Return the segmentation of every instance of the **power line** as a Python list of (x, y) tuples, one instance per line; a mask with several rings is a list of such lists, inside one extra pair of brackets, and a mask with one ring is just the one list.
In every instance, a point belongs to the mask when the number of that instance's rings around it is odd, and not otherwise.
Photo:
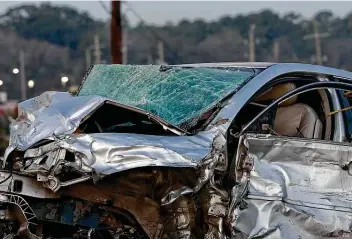
[(173, 57), (179, 60), (180, 57), (179, 56), (176, 52), (174, 52), (165, 40), (155, 31), (151, 28), (147, 26), (145, 21), (142, 16), (135, 11), (132, 7), (131, 5), (126, 2), (126, 3), (128, 6), (128, 7), (125, 13), (130, 10), (141, 22), (146, 29), (151, 33), (160, 41), (164, 44), (167, 50), (171, 53), (172, 53)]
[(111, 16), (111, 12), (108, 8), (103, 2), (102, 0), (99, 0), (99, 2), (102, 7), (106, 13), (110, 16)]

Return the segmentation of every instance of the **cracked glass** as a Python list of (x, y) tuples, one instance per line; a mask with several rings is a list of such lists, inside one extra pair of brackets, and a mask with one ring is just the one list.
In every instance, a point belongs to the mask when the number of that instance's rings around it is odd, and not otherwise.
[(89, 73), (80, 89), (78, 96), (97, 95), (111, 99), (119, 103), (139, 108), (149, 112), (165, 120), (174, 125), (180, 125), (185, 122), (200, 115), (213, 107), (226, 96), (233, 92), (254, 75), (253, 69), (226, 68), (194, 67), (183, 67), (127, 65), (95, 65)]

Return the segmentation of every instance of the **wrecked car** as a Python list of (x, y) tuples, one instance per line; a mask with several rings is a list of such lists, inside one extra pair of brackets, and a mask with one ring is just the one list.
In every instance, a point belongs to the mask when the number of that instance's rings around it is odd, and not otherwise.
[(9, 146), (6, 150), (0, 173), (0, 238), (260, 238), (321, 238), (352, 236), (352, 150), (350, 142), (352, 133), (352, 73), (327, 67), (292, 63), (211, 63), (170, 66), (108, 65), (93, 65), (84, 78), (76, 95), (60, 92), (47, 92), (19, 104), (18, 118), (12, 122)]

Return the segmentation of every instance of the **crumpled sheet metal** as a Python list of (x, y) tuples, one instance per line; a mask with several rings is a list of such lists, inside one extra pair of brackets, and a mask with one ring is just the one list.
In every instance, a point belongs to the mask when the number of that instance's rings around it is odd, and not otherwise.
[[(153, 166), (180, 167), (197, 168), (200, 174), (193, 188), (185, 187), (169, 192), (161, 201), (161, 205), (167, 205), (173, 202), (182, 195), (198, 192), (211, 178), (216, 170), (224, 171), (227, 167), (227, 160), (224, 153), (226, 150), (226, 142), (225, 137), (216, 130), (212, 130), (193, 136), (157, 136), (130, 134), (104, 133), (85, 135), (71, 134), (55, 141), (37, 148), (29, 149), (25, 152), (25, 157), (34, 159), (28, 167), (21, 169), (26, 173), (33, 174), (40, 178), (42, 173), (53, 175), (60, 173), (56, 171), (58, 165), (62, 164), (84, 174), (84, 175), (94, 173), (91, 178), (96, 179), (95, 174), (100, 178), (115, 173), (135, 168)], [(76, 162), (69, 162), (64, 160), (64, 156), (61, 155), (62, 150), (67, 150), (75, 154)], [(45, 163), (41, 162), (43, 158), (46, 158)]]
[(236, 229), (241, 229), (243, 238), (265, 238), (276, 239), (317, 238), (329, 238), (336, 237), (340, 238), (344, 237), (351, 238), (350, 228), (352, 219), (352, 214), (347, 212), (325, 210), (283, 203), (279, 201), (260, 200), (252, 199), (246, 199), (247, 209), (237, 211), (238, 220)]
[(352, 177), (345, 168), (346, 163), (352, 159), (349, 145), (335, 144), (330, 142), (303, 140), (288, 138), (280, 138), (272, 136), (264, 137), (247, 135), (243, 142), (247, 148), (247, 155), (252, 158), (254, 166), (249, 178), (249, 184), (246, 195), (241, 193), (242, 201), (232, 213), (237, 216), (233, 225), (244, 237), (249, 238), (263, 237), (268, 238), (317, 238), (343, 236), (352, 236), (352, 209), (351, 205), (352, 197)]
[(93, 169), (97, 174), (102, 176), (134, 168), (150, 166), (190, 167), (198, 167), (206, 156), (209, 155), (212, 149), (212, 142), (218, 131), (212, 130), (213, 131), (203, 132), (198, 135), (192, 136), (159, 136), (117, 133), (112, 133), (106, 134), (102, 133), (85, 135), (68, 135), (64, 138), (56, 141), (60, 147), (74, 153), (78, 152), (83, 162), (83, 164)]
[(163, 197), (161, 201), (161, 205), (166, 205), (171, 203), (181, 196), (192, 193), (197, 193), (206, 183), (210, 181), (216, 170), (224, 172), (227, 168), (227, 158), (225, 153), (227, 148), (226, 145), (226, 140), (224, 134), (218, 133), (214, 139), (212, 143), (212, 149), (208, 155), (201, 161), (199, 161), (198, 165), (200, 168), (200, 174), (194, 187), (193, 188), (185, 187), (185, 186), (177, 190), (170, 191), (165, 197)]
[[(96, 109), (108, 99), (97, 96), (88, 96), (72, 97), (69, 93), (55, 92), (45, 92), (39, 96), (23, 102), (19, 105), (19, 117), (11, 125), (11, 136), (9, 144), (4, 157), (5, 162), (10, 153), (16, 148), (22, 151), (24, 151), (40, 141), (44, 139), (58, 140), (59, 141), (67, 135), (73, 133), (79, 126), (83, 119)], [(181, 154), (186, 156), (190, 159), (199, 160), (199, 155), (204, 156), (204, 148), (209, 151), (212, 142), (217, 133), (215, 128), (204, 133), (201, 133), (195, 136), (179, 137), (153, 136), (145, 136), (130, 134), (119, 134), (124, 136), (119, 138), (116, 134), (106, 134), (103, 136), (95, 135), (96, 139), (87, 140), (80, 137), (79, 141), (84, 142), (97, 141), (93, 146), (100, 144), (105, 147), (104, 140), (112, 140), (112, 144), (117, 145), (121, 145), (126, 144), (130, 146), (140, 144), (147, 146), (166, 147), (176, 148), (170, 150), (178, 152), (178, 147)], [(132, 142), (127, 142), (126, 137), (130, 138)], [(192, 149), (192, 152), (184, 152), (188, 149)], [(62, 142), (69, 142), (64, 138)], [(193, 148), (186, 145), (190, 143)], [(75, 137), (72, 137), (72, 144)], [(170, 145), (175, 143), (175, 146)], [(179, 146), (181, 142), (183, 145)]]
[(105, 101), (105, 98), (94, 96), (74, 97), (67, 93), (49, 91), (51, 92), (46, 92), (37, 97), (30, 99), (19, 104), (19, 115), (15, 122), (11, 123), (10, 134), (10, 139), (9, 146), (6, 151), (4, 161), (14, 149), (26, 150), (31, 146), (43, 139), (53, 139), (58, 136), (68, 133), (73, 133), (78, 127), (83, 118), (85, 117)]
[[(3, 160), (5, 161), (11, 152), (16, 149), (24, 151), (40, 141), (46, 139), (56, 140), (66, 134), (72, 134), (78, 127), (82, 121), (86, 117), (104, 103), (104, 101), (110, 100), (106, 98), (98, 96), (73, 96), (68, 93), (49, 91), (43, 93), (37, 97), (25, 101), (19, 104), (19, 117), (10, 125), (10, 139), (9, 146), (6, 150)], [(213, 126), (208, 128), (208, 131), (217, 130), (221, 127), (212, 125)]]
[[(46, 170), (48, 174), (55, 175), (59, 172), (49, 172), (57, 165), (40, 165), (44, 154), (50, 154), (46, 163), (53, 164), (62, 163), (62, 149), (65, 149), (75, 154), (76, 162), (64, 162), (65, 166), (74, 167), (79, 171), (85, 173), (96, 172), (99, 177), (134, 168), (152, 166), (181, 167), (188, 167), (199, 168), (202, 175), (194, 188), (183, 188), (172, 192), (163, 199), (162, 205), (169, 204), (182, 195), (198, 191), (210, 178), (213, 174), (215, 169), (226, 160), (221, 153), (226, 144), (225, 136), (215, 127), (207, 131), (201, 132), (193, 136), (158, 136), (121, 133), (95, 134), (73, 134), (83, 119), (101, 105), (107, 99), (100, 97), (73, 97), (67, 93), (47, 92), (37, 97), (20, 104), (20, 117), (11, 125), (11, 140), (4, 157), (5, 162), (11, 152), (15, 149), (26, 151), (24, 156), (35, 159), (27, 169), (32, 174), (40, 170)], [(44, 139), (50, 139), (55, 142), (34, 149), (30, 149), (34, 144)]]

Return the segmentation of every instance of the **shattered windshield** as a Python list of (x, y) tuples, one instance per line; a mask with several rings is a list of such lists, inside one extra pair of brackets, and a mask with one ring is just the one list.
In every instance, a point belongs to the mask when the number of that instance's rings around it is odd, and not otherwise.
[(255, 73), (252, 69), (224, 68), (194, 67), (170, 67), (131, 65), (95, 65), (91, 70), (81, 88), (77, 96), (97, 95), (112, 99), (122, 104), (137, 107), (152, 113), (157, 116), (177, 126), (207, 111), (226, 96), (235, 90)]

